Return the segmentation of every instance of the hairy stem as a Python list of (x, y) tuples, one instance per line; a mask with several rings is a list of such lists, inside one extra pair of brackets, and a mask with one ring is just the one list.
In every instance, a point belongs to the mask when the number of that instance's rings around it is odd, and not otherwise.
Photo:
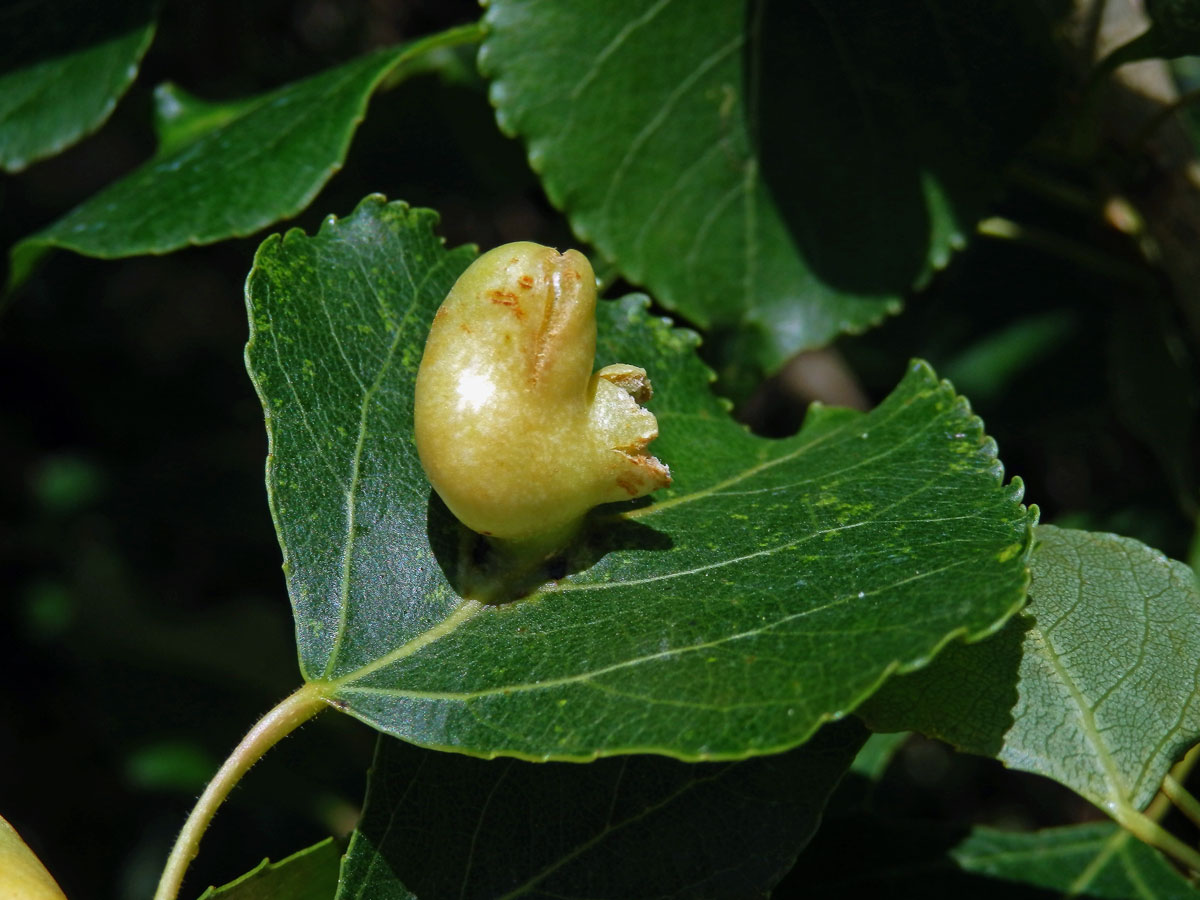
[(154, 900), (176, 900), (188, 865), (197, 854), (200, 841), (216, 811), (245, 773), (273, 746), (324, 708), (325, 702), (319, 686), (308, 683), (278, 704), (258, 721), (237, 746), (205, 789), (181, 830), (161, 876)]

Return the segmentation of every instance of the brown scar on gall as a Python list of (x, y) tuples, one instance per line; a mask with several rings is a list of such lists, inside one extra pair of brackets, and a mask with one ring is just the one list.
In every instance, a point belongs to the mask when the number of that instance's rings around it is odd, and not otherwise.
[(493, 303), (505, 306), (513, 310), (518, 318), (523, 318), (524, 312), (516, 295), (512, 292), (500, 290), (489, 290), (487, 294), (488, 299)]
[(622, 475), (616, 479), (616, 484), (631, 496), (635, 496), (638, 492), (638, 488), (632, 481)]

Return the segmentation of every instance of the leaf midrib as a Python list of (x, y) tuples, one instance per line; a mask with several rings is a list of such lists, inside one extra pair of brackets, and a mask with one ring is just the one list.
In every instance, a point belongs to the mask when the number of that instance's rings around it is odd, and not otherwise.
[[(464, 625), (492, 606), (465, 598), (446, 619), (387, 654), (334, 680), (332, 676), (346, 626), (348, 596), (344, 593), (339, 627), (334, 649), (321, 679), (329, 684), (331, 693), (344, 691), (420, 699), (464, 701), (504, 692), (533, 691), (577, 683), (593, 687), (592, 679), (616, 670), (674, 656), (710, 649), (720, 644), (766, 632), (786, 623), (850, 601), (848, 596), (813, 609), (803, 610), (749, 631), (727, 636), (719, 640), (670, 650), (619, 662), (597, 670), (529, 684), (502, 686), (478, 692), (427, 692), (353, 686), (378, 670), (407, 658)], [(690, 574), (736, 563), (750, 558), (782, 551), (829, 533), (834, 533), (876, 522), (877, 516), (925, 489), (923, 485), (910, 494), (877, 511), (876, 516), (830, 529), (824, 529), (783, 544), (695, 569), (656, 575), (652, 578), (611, 582), (568, 585), (554, 589), (543, 589), (537, 597), (571, 591), (616, 588)], [(710, 496), (723, 487), (744, 481), (844, 433), (844, 427), (828, 431), (782, 455), (754, 466), (710, 488), (625, 514), (629, 518), (666, 507)], [(931, 419), (900, 442), (890, 445), (881, 453), (869, 458), (868, 462), (883, 458), (937, 426), (945, 416), (941, 415)], [(954, 563), (886, 585), (888, 589), (942, 572), (962, 563)], [(908, 407), (905, 403), (871, 426), (873, 430), (884, 426)], [(938, 386), (917, 395), (912, 402), (924, 399), (942, 389)], [(349, 580), (344, 568), (343, 589), (348, 590)], [(347, 543), (351, 544), (353, 524), (351, 520)], [(861, 461), (838, 472), (847, 471), (865, 462)], [(879, 588), (869, 593), (877, 594), (885, 588)], [(947, 412), (953, 414), (957, 411), (952, 406)]]
[(1044, 630), (1036, 628), (1046, 649), (1045, 657), (1061, 680), (1078, 709), (1081, 723), (1088, 741), (1092, 746), (1107, 782), (1109, 796), (1108, 803), (1099, 797), (1102, 806), (1133, 810), (1132, 805), (1122, 791), (1122, 782), (1120, 771), (1107, 746), (1103, 743), (1093, 710), (1087, 702), (1075, 679), (1066, 666)]
[[(373, 400), (391, 369), (399, 344), (408, 335), (407, 328), (419, 305), (417, 301), (423, 287), (437, 267), (431, 267), (419, 284), (415, 280), (403, 259), (408, 283), (412, 286), (412, 300), (393, 327), (394, 331), (388, 349), (370, 386), (365, 390), (360, 405), (359, 427), (346, 496), (347, 502), (346, 525), (343, 551), (339, 622), (333, 645), (322, 678), (329, 679), (335, 670), (347, 629), (349, 613), (351, 584), (362, 456), (366, 441), (370, 411)], [(360, 273), (371, 296), (381, 310), (390, 311), (368, 274), (360, 269)], [(436, 627), (428, 630), (403, 646), (408, 646), (422, 637), (437, 631)], [(341, 342), (335, 330), (331, 328), (331, 334), (341, 352)], [(362, 386), (356, 374), (351, 367), (351, 376)]]
[[(380, 687), (356, 687), (355, 683), (381, 668), (413, 655), (429, 644), (452, 633), (491, 606), (473, 601), (465, 601), (437, 628), (431, 629), (392, 653), (358, 670), (348, 673), (330, 684), (331, 691), (407, 698), (417, 700), (469, 701), (496, 695), (538, 691), (577, 684), (599, 690), (606, 690), (607, 686), (595, 683), (595, 679), (612, 672), (652, 662), (715, 649), (731, 642), (759, 636), (792, 622), (845, 604), (859, 597), (847, 595), (816, 607), (799, 611), (748, 630), (706, 641), (619, 661), (598, 669), (535, 682), (515, 684), (508, 683), (477, 691), (419, 691)], [(741, 703), (722, 706), (686, 701), (668, 701), (647, 698), (645, 702), (721, 711), (782, 705), (783, 701), (761, 703)], [(967, 563), (960, 560), (939, 568), (920, 573), (886, 587), (892, 587), (937, 574)], [(870, 593), (875, 595), (885, 588), (880, 588)], [(457, 620), (446, 628), (452, 618)], [(468, 609), (467, 603), (476, 605)]]
[[(280, 88), (246, 105), (241, 111), (212, 129), (197, 134), (186, 143), (173, 148), (164, 156), (155, 155), (127, 178), (148, 180), (185, 154), (194, 152), (202, 142), (215, 140), (244, 121), (246, 117), (275, 102), (282, 96), (307, 86), (301, 81)], [(246, 160), (269, 154), (270, 148), (284, 141), (301, 126), (305, 125), (320, 111), (321, 103), (314, 103), (302, 114), (289, 120), (288, 124), (268, 138), (268, 147), (256, 146), (233, 163), (234, 167), (245, 166)], [(26, 241), (52, 244), (83, 252), (69, 240), (74, 231), (71, 226), (76, 210)], [(180, 197), (172, 197), (165, 206), (143, 209), (140, 220), (127, 228), (135, 233), (151, 221), (166, 214), (183, 200), (192, 199), (207, 192), (207, 185), (196, 182), (200, 187), (199, 195), (193, 190)], [(352, 67), (324, 92), (323, 96), (335, 93), (360, 73), (359, 67)], [(390, 65), (384, 67), (368, 89), (368, 94), (404, 55), (400, 52)], [(108, 192), (108, 190), (85, 201), (80, 208), (89, 207)], [(250, 232), (234, 231), (233, 236), (243, 236), (258, 230), (264, 223), (252, 225)], [(122, 180), (110, 186), (118, 191), (130, 182)], [(194, 244), (201, 239), (199, 235), (188, 235), (188, 243)], [(312, 81), (326, 76), (327, 71), (311, 76)], [(91, 230), (106, 226), (104, 222), (98, 222)], [(311, 197), (301, 198), (300, 209)], [(288, 215), (297, 210), (289, 210), (283, 214)]]

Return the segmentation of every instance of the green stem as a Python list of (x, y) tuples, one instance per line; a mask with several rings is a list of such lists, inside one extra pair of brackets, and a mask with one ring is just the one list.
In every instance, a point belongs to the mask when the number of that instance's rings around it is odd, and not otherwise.
[(1200, 826), (1200, 802), (1178, 781), (1169, 773), (1165, 778), (1163, 784), (1163, 793), (1194, 823)]
[(1119, 824), (1145, 843), (1156, 848), (1194, 872), (1200, 872), (1200, 852), (1173, 835), (1148, 816), (1130, 807), (1120, 807), (1111, 812)]
[(1165, 830), (1158, 824), (1171, 808), (1172, 800), (1167, 782), (1173, 782), (1195, 804), (1195, 799), (1181, 786), (1192, 770), (1200, 761), (1200, 745), (1196, 745), (1175, 764), (1165, 778), (1163, 787), (1143, 813), (1129, 806), (1121, 805), (1109, 810), (1114, 819), (1135, 837), (1165, 853), (1195, 872), (1200, 872), (1200, 853)]
[(273, 746), (324, 708), (325, 702), (320, 686), (309, 682), (277, 705), (259, 720), (233, 751), (206, 788), (188, 818), (175, 843), (162, 874), (154, 900), (176, 900), (188, 865), (197, 854), (200, 841), (218, 808), (245, 773)]

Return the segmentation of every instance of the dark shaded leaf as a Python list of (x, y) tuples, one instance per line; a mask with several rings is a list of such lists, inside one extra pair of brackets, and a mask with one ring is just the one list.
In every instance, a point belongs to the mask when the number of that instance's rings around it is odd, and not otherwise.
[(737, 351), (772, 369), (797, 350), (821, 345), (843, 332), (859, 332), (899, 309), (899, 297), (968, 237), (1006, 161), (1038, 125), (1054, 74), (1046, 28), (1032, 3), (880, 5), (866, 2), (754, 3), (605, 0), (566, 4), (534, 0), (490, 0), (480, 66), (493, 81), (491, 94), (502, 129), (521, 136), (551, 200), (566, 211), (577, 234), (615, 262), (625, 277), (650, 289), (659, 301), (704, 327), (743, 328)]
[(826, 800), (867, 735), (858, 723), (848, 721), (825, 727), (805, 746), (780, 755), (728, 763), (687, 764), (659, 757), (637, 756), (600, 761), (588, 766), (471, 759), (458, 755), (423, 751), (381, 736), (363, 818), (348, 850), (338, 900), (421, 897), (498, 898), (701, 898), (738, 900), (767, 894), (817, 829)]
[(273, 864), (265, 859), (254, 869), (231, 882), (219, 887), (209, 887), (198, 900), (332, 900), (337, 889), (341, 849), (330, 837)]
[(1174, 489), (1183, 510), (1192, 519), (1198, 513), (1195, 466), (1198, 431), (1200, 427), (1200, 373), (1177, 326), (1161, 303), (1144, 302), (1117, 307), (1109, 322), (1107, 367), (1115, 408), (1123, 423), (1153, 453)]
[(1061, 900), (1062, 893), (980, 875), (961, 868), (951, 855), (956, 847), (971, 836), (967, 826), (953, 826), (944, 821), (896, 819), (863, 812), (846, 816), (836, 816), (832, 804), (827, 820), (775, 892), (777, 897), (801, 897), (805, 900), (840, 900), (859, 897), (883, 897), (899, 900)]

